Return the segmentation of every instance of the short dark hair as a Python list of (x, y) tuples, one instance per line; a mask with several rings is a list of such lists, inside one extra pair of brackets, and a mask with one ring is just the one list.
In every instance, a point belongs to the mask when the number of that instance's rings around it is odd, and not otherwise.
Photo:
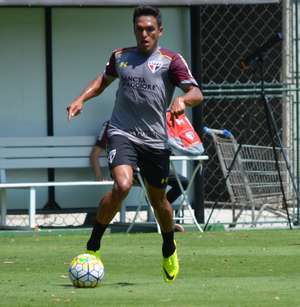
[(142, 16), (151, 16), (157, 19), (157, 22), (159, 29), (162, 25), (162, 15), (160, 11), (156, 7), (148, 5), (141, 5), (137, 7), (136, 7), (134, 11), (133, 18), (133, 24), (135, 25), (136, 18)]

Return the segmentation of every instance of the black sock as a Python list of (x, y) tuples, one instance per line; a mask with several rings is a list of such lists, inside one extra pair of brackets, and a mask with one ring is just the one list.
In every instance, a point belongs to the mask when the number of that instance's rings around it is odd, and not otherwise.
[(166, 258), (170, 257), (174, 252), (176, 247), (175, 248), (174, 239), (174, 230), (172, 230), (172, 231), (168, 233), (163, 233), (162, 231), (163, 243), (162, 249), (163, 255), (163, 257)]
[(100, 249), (100, 242), (103, 235), (108, 225), (105, 225), (101, 224), (97, 221), (96, 221), (93, 228), (92, 233), (88, 242), (87, 243), (87, 249), (90, 250), (95, 251)]

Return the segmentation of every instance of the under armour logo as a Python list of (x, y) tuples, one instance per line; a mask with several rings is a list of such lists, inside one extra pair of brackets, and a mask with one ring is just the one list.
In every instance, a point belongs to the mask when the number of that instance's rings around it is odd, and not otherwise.
[(180, 118), (182, 119), (176, 119), (176, 122), (178, 125), (183, 124), (184, 126), (185, 122), (184, 119)]
[(168, 177), (166, 177), (166, 178), (161, 180), (161, 184), (165, 183), (163, 182), (168, 182)]
[(125, 62), (121, 62), (120, 67), (124, 67), (122, 66), (127, 67), (128, 62), (123, 63)]

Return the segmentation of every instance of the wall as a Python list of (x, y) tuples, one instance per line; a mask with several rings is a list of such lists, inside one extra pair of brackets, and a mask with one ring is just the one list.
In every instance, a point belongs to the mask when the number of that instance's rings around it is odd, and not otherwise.
[[(107, 120), (111, 115), (117, 84), (117, 80), (100, 96), (85, 103), (82, 114), (68, 122), (66, 108), (81, 92), (88, 83), (104, 70), (106, 64), (113, 50), (119, 47), (126, 47), (135, 45), (132, 20), (133, 8), (52, 8), (52, 43), (53, 65), (53, 101), (54, 135), (59, 136), (86, 135), (97, 135), (103, 121)], [(1, 94), (0, 103), (1, 107), (0, 116), (0, 136), (47, 136), (45, 49), (45, 12), (43, 8), (0, 8), (0, 31), (1, 45), (5, 47), (0, 49), (0, 88)], [(190, 64), (190, 57), (189, 8), (162, 8), (164, 32), (159, 44), (163, 47), (182, 54)], [(100, 198), (105, 192), (106, 188), (87, 187), (73, 188), (56, 188), (56, 200), (62, 208), (88, 206), (97, 206)], [(7, 172), (7, 181), (18, 182), (41, 181), (47, 180), (47, 170), (29, 171), (15, 171)], [(55, 172), (55, 180), (89, 180), (94, 178), (92, 170), (68, 169), (62, 169)], [(27, 191), (8, 191), (8, 208), (27, 208)], [(37, 207), (42, 208), (47, 201), (47, 189), (37, 189)], [(129, 204), (138, 203), (139, 189), (133, 189), (125, 202)], [(175, 95), (181, 94), (180, 90), (176, 90)], [(187, 114), (191, 115), (191, 111), (187, 110)]]

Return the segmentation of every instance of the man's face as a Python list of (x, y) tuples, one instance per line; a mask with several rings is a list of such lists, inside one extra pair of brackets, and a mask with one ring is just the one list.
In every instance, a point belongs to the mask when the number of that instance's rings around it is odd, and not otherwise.
[(158, 45), (158, 40), (161, 35), (162, 35), (163, 29), (162, 27), (159, 28), (157, 23), (157, 19), (151, 16), (141, 16), (136, 18), (135, 23), (134, 29), (134, 33), (137, 43), (137, 48), (139, 52), (146, 53), (151, 53), (155, 51)]

